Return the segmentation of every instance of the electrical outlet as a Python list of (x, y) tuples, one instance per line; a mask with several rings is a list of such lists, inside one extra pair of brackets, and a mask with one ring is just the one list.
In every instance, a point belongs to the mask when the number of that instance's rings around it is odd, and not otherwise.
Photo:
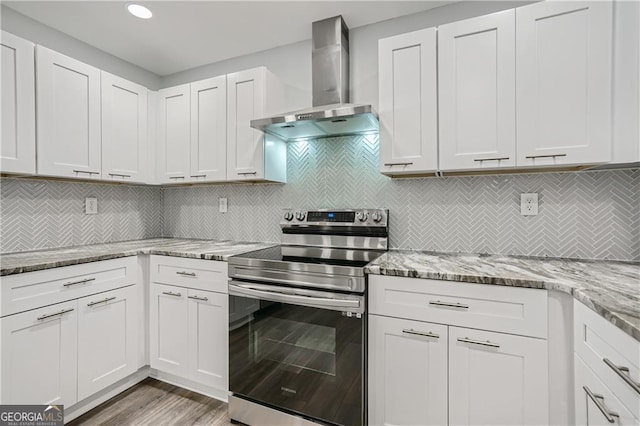
[(219, 212), (222, 213), (226, 213), (227, 211), (227, 198), (220, 198), (218, 199), (219, 203)]
[(93, 197), (89, 197), (85, 198), (85, 214), (89, 215), (96, 214), (97, 214), (98, 208), (98, 203), (97, 198)]
[(520, 205), (521, 211), (521, 215), (528, 216), (538, 215), (538, 193), (521, 193), (521, 201)]

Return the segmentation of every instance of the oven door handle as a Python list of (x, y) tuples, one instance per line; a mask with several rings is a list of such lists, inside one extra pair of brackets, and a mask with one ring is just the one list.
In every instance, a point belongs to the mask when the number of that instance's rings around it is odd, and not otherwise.
[(338, 311), (346, 311), (356, 313), (364, 313), (364, 301), (362, 296), (336, 294), (330, 294), (332, 297), (320, 297), (326, 293), (309, 290), (246, 283), (235, 280), (230, 280), (228, 289), (230, 295), (270, 301), (287, 303), (297, 305), (328, 309)]

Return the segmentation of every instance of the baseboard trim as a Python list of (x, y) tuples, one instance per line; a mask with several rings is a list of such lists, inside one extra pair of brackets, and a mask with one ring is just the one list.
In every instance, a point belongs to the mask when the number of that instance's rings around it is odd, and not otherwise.
[(229, 394), (228, 390), (223, 390), (204, 385), (197, 382), (151, 368), (149, 368), (149, 376), (157, 380), (173, 385), (213, 398), (221, 401), (227, 403)]

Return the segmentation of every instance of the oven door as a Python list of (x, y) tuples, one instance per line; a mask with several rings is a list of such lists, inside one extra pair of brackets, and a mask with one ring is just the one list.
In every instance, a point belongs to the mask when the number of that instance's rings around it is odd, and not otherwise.
[(364, 379), (366, 316), (364, 312), (364, 296), (341, 294), (231, 280), (229, 284), (229, 376), (230, 391), (236, 396), (302, 416), (338, 425), (364, 425)]

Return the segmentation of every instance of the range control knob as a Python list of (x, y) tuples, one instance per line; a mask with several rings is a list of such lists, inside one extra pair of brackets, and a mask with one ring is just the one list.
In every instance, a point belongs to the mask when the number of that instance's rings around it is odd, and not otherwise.
[(284, 215), (284, 219), (287, 221), (289, 221), (293, 220), (294, 216), (294, 215), (291, 211), (287, 211)]
[(374, 222), (378, 223), (383, 219), (383, 215), (379, 212), (375, 212), (374, 214), (373, 212), (372, 218)]
[(361, 222), (365, 222), (368, 218), (368, 213), (365, 211), (359, 211), (358, 213), (357, 211), (356, 218)]
[(304, 221), (306, 216), (306, 213), (303, 211), (298, 211), (295, 216), (298, 221)]

